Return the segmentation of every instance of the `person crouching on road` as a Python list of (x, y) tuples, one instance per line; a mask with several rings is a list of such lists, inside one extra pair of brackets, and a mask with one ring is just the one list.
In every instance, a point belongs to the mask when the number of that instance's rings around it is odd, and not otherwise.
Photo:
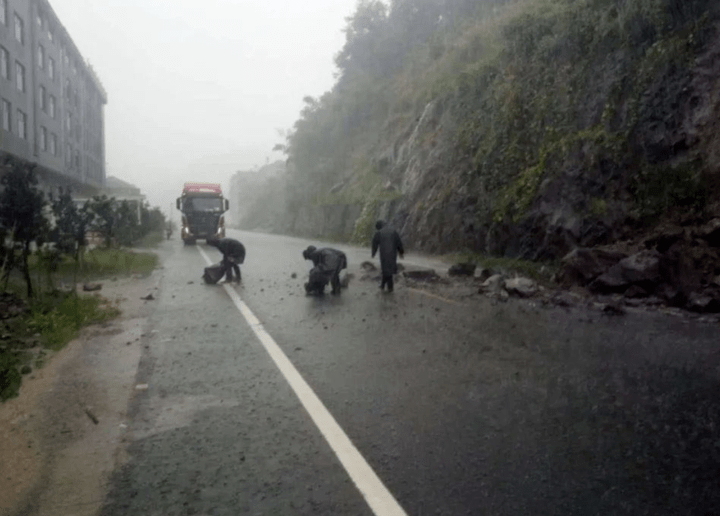
[(399, 235), (396, 231), (385, 225), (384, 221), (378, 220), (375, 226), (377, 230), (372, 241), (372, 252), (371, 257), (374, 257), (379, 248), (380, 254), (381, 271), (382, 277), (380, 289), (382, 290), (387, 284), (388, 292), (393, 292), (393, 275), (397, 273), (397, 254), (403, 259), (404, 253), (404, 249)]
[(329, 281), (332, 287), (332, 294), (339, 294), (341, 288), (339, 275), (341, 270), (347, 268), (347, 262), (346, 255), (341, 251), (331, 248), (326, 248), (318, 249), (312, 245), (302, 252), (304, 259), (312, 261), (314, 266), (310, 271), (309, 276), (309, 280), (305, 285), (306, 294), (318, 293), (316, 294), (323, 294), (325, 287)]
[(222, 253), (223, 257), (221, 264), (225, 273), (226, 277), (225, 281), (229, 283), (233, 281), (233, 270), (236, 276), (235, 281), (241, 283), (241, 274), (239, 264), (244, 263), (246, 251), (242, 243), (237, 240), (230, 238), (225, 238), (219, 239), (215, 237), (207, 239), (207, 243), (216, 248)]

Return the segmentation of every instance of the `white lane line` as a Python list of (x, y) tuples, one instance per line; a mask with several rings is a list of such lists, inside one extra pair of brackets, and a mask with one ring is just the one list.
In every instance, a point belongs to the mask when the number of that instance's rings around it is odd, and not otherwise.
[[(225, 283), (224, 288), (240, 312), (244, 317), (302, 404), (360, 492), (373, 512), (377, 516), (408, 516), (348, 437), (324, 405), (274, 340), (264, 328), (262, 324), (231, 286)], [(213, 263), (203, 249), (198, 245), (198, 249), (208, 265)]]

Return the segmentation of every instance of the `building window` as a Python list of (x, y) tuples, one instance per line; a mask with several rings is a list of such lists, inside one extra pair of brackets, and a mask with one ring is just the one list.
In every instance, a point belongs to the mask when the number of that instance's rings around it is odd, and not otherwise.
[(43, 126), (41, 126), (40, 137), (40, 146), (43, 151), (47, 151), (48, 149), (48, 138), (47, 129)]
[(17, 111), (17, 135), (23, 139), (27, 139), (27, 115), (19, 109)]
[(49, 144), (49, 151), (53, 156), (57, 155), (57, 136), (54, 132), (50, 135)]
[(42, 45), (38, 45), (37, 56), (39, 69), (44, 69), (45, 64), (45, 49)]
[(67, 166), (71, 166), (72, 155), (72, 151), (70, 145), (71, 144), (66, 144), (65, 155), (65, 162)]
[(11, 104), (3, 98), (2, 100), (2, 128), (6, 131), (10, 132), (12, 128), (11, 121)]
[(55, 81), (55, 62), (53, 58), (52, 57), (48, 57), (48, 74), (51, 80)]
[(51, 95), (49, 95), (48, 102), (48, 113), (51, 118), (55, 119), (56, 117), (56, 100), (55, 96)]
[(39, 89), (39, 94), (38, 98), (40, 106), (40, 109), (45, 112), (47, 112), (47, 96), (46, 89), (45, 87), (41, 85)]
[(21, 17), (16, 13), (14, 17), (15, 25), (15, 37), (17, 41), (24, 45), (24, 23)]
[(42, 16), (40, 12), (38, 12), (36, 16), (36, 21), (39, 28), (42, 28), (43, 24), (43, 20)]
[(0, 47), (0, 73), (3, 79), (10, 80), (10, 67), (9, 62), (10, 64), (9, 52), (4, 47)]
[(25, 68), (20, 62), (16, 61), (16, 86), (19, 91), (24, 92), (25, 90)]
[(70, 102), (71, 98), (71, 84), (69, 79), (66, 79), (65, 88), (65, 97), (68, 102)]
[(71, 136), (72, 122), (72, 114), (68, 112), (66, 114), (66, 130)]
[(0, 0), (0, 23), (4, 25), (7, 25), (7, 0)]

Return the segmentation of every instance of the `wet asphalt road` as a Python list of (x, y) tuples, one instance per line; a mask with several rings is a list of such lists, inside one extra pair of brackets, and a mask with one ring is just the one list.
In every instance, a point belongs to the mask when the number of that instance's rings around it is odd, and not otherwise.
[[(482, 297), (455, 304), (398, 285), (393, 295), (379, 293), (376, 283), (355, 279), (341, 296), (305, 297), (302, 286), (309, 267), (300, 252), (313, 241), (230, 231), (246, 245), (248, 253), (238, 293), (282, 349), (406, 512), (413, 515), (618, 514), (720, 514), (720, 327), (657, 314), (608, 317), (578, 309), (541, 308), (526, 300), (495, 304)], [(148, 302), (151, 315), (137, 382), (149, 387), (136, 393), (126, 440), (129, 461), (114, 474), (102, 515), (364, 515), (373, 513), (262, 345), (222, 287), (204, 285), (199, 277), (205, 262), (198, 248), (173, 240), (160, 250), (164, 267), (157, 301)], [(359, 275), (358, 265), (370, 252), (338, 246), (347, 252), (351, 271)], [(220, 258), (216, 250), (203, 246), (210, 258)]]

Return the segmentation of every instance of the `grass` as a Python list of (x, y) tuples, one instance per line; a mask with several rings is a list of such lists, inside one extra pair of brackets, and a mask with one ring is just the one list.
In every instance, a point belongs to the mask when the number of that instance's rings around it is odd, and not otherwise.
[(116, 317), (120, 314), (119, 308), (98, 295), (89, 296), (70, 293), (64, 293), (51, 297), (45, 297), (43, 301), (32, 304), (31, 312), (26, 321), (27, 329), (31, 334), (40, 336), (42, 347), (56, 351), (63, 348), (67, 343), (74, 339), (82, 328), (94, 324), (101, 323)]
[[(80, 262), (76, 272), (76, 264), (74, 260), (66, 257), (59, 264), (57, 269), (53, 274), (54, 278), (60, 281), (68, 282), (77, 277), (78, 281), (93, 280), (116, 276), (128, 276), (134, 274), (148, 275), (157, 265), (159, 259), (155, 254), (140, 252), (124, 249), (118, 249), (96, 248), (85, 253)], [(32, 257), (30, 265), (34, 276), (37, 276), (41, 268), (36, 258)]]
[[(121, 314), (118, 306), (97, 295), (86, 295), (54, 288), (54, 283), (93, 280), (135, 274), (148, 274), (156, 267), (158, 260), (157, 255), (121, 249), (95, 249), (85, 253), (77, 271), (75, 261), (67, 258), (60, 262), (56, 271), (50, 277), (34, 255), (31, 264), (31, 272), (37, 296), (28, 303), (29, 309), (25, 315), (6, 320), (0, 332), (0, 402), (18, 395), (22, 380), (21, 369), (33, 365), (36, 369), (42, 367), (47, 359), (46, 350), (58, 351), (79, 335), (82, 328), (110, 320)], [(18, 275), (13, 275), (7, 289), (18, 294), (25, 292), (25, 286)]]

